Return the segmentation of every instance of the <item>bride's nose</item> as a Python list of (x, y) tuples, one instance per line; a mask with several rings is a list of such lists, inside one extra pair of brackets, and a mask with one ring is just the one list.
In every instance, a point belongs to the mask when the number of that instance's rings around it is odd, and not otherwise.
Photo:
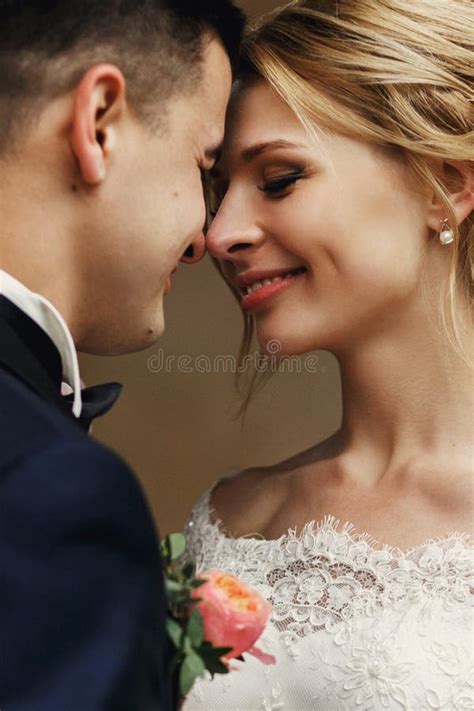
[(199, 262), (205, 254), (206, 250), (206, 244), (204, 234), (202, 231), (192, 242), (188, 247), (181, 257), (180, 261), (184, 263), (191, 264)]
[(263, 231), (246, 211), (243, 205), (238, 209), (229, 210), (223, 202), (208, 230), (205, 237), (207, 251), (215, 258), (221, 260), (232, 259), (232, 255), (261, 244), (264, 239)]

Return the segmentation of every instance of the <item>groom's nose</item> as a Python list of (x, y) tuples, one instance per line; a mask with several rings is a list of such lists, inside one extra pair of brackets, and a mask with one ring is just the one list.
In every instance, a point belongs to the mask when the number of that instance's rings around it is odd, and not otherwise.
[(180, 260), (181, 262), (189, 264), (197, 263), (202, 259), (206, 252), (206, 248), (205, 239), (202, 231), (193, 241), (188, 247), (183, 254)]

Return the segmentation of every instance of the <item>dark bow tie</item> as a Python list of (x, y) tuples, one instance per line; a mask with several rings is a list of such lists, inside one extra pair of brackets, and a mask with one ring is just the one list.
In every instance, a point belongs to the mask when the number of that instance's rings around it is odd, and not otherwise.
[(92, 421), (110, 410), (120, 395), (122, 385), (116, 382), (101, 384), (81, 390), (83, 404), (80, 417), (76, 418), (72, 412), (73, 394), (61, 396), (62, 365), (61, 354), (48, 334), (33, 320), (4, 296), (0, 293), (0, 368), (5, 368), (17, 376), (44, 399), (55, 405), (87, 432)]
[[(110, 383), (105, 383), (85, 388), (81, 390), (82, 404), (81, 416), (77, 419), (81, 427), (88, 431), (93, 420), (98, 417), (103, 415), (110, 411), (120, 395), (123, 386), (117, 382)], [(73, 392), (63, 396), (63, 399), (70, 403), (72, 408), (74, 396)]]

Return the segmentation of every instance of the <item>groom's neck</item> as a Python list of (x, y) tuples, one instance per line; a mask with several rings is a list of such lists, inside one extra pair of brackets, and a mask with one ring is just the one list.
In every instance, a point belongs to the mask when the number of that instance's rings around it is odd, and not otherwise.
[(51, 182), (46, 181), (28, 164), (22, 165), (19, 161), (3, 165), (0, 194), (0, 268), (12, 275), (32, 291), (40, 294), (53, 303), (68, 324), (75, 340), (79, 339), (76, 303), (76, 294), (80, 288), (75, 259), (73, 226), (74, 222), (61, 202), (61, 198), (51, 188)]

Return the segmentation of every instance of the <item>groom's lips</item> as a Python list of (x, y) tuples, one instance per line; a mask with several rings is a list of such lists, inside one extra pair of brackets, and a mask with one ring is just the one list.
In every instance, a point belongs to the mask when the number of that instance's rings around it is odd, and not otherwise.
[(178, 268), (177, 265), (166, 279), (164, 289), (164, 295), (165, 295), (170, 291), (171, 287), (171, 278), (176, 272)]

